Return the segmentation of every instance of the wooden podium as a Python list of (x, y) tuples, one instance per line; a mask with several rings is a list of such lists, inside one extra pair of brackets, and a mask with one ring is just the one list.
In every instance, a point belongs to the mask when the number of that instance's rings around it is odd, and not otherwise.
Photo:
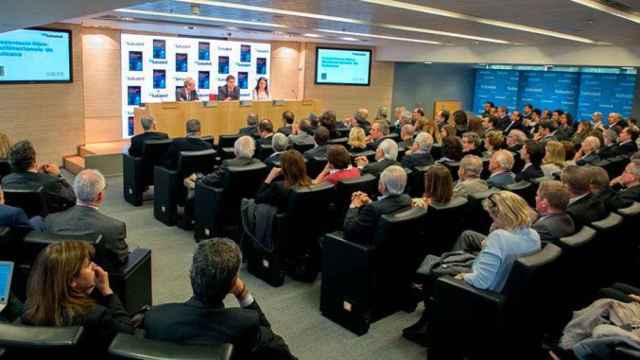
[(246, 118), (249, 113), (255, 113), (259, 119), (269, 119), (273, 122), (274, 130), (283, 126), (282, 113), (287, 110), (293, 112), (296, 118), (308, 117), (309, 112), (319, 114), (321, 108), (318, 100), (307, 100), (281, 101), (236, 101), (214, 102), (172, 102), (148, 103), (143, 107), (139, 107), (134, 109), (135, 121), (135, 134), (142, 132), (140, 121), (141, 116), (150, 115), (155, 119), (157, 130), (167, 133), (171, 138), (185, 136), (185, 122), (190, 119), (198, 119), (201, 123), (203, 136), (213, 136), (217, 139), (218, 135), (237, 134), (240, 128), (246, 127)]

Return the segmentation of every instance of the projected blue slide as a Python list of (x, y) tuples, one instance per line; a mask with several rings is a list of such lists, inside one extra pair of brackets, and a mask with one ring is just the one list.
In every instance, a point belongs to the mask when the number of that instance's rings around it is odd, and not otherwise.
[(355, 85), (368, 86), (370, 81), (371, 51), (367, 50), (357, 50), (324, 48), (318, 47), (316, 55), (316, 73), (315, 84), (322, 84), (349, 85)]
[(71, 69), (71, 60), (70, 47), (71, 33), (67, 31), (57, 31), (31, 30), (18, 30), (0, 34), (0, 82), (70, 82), (72, 78)]

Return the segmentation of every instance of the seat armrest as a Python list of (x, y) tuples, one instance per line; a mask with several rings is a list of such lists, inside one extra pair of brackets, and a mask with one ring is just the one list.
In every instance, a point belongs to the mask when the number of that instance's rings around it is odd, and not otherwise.
[(353, 248), (354, 250), (358, 250), (364, 252), (369, 252), (375, 248), (372, 246), (368, 246), (360, 244), (345, 240), (343, 232), (334, 232), (325, 234), (325, 239), (322, 244), (326, 244), (329, 242), (337, 243), (337, 246), (344, 247)]
[(231, 359), (233, 346), (230, 344), (208, 345), (185, 345), (173, 343), (146, 339), (132, 335), (120, 333), (115, 337), (108, 350), (109, 354), (119, 358), (127, 359), (154, 360), (174, 359), (185, 360), (224, 360)]
[(616, 359), (623, 360), (640, 359), (640, 351), (627, 347), (623, 346), (619, 346), (615, 348), (614, 353), (614, 358)]
[(7, 323), (0, 323), (0, 347), (11, 348), (33, 349), (74, 347), (78, 344), (82, 337), (84, 330), (82, 326), (60, 327), (51, 327), (29, 326), (19, 325)]
[(68, 240), (88, 241), (93, 244), (97, 244), (101, 242), (102, 238), (102, 234), (96, 233), (65, 235), (56, 234), (45, 232), (36, 231), (32, 231), (25, 235), (24, 242), (25, 244), (42, 245), (46, 245), (50, 244), (54, 242), (58, 242)]
[[(435, 318), (439, 319), (449, 327), (454, 323), (461, 324), (468, 324), (476, 328), (482, 323), (489, 328), (495, 329), (504, 323), (504, 310), (505, 298), (501, 294), (490, 291), (482, 290), (475, 288), (464, 281), (456, 279), (450, 276), (443, 276), (438, 279), (434, 285), (434, 296), (435, 308), (432, 310)], [(490, 326), (491, 322), (497, 326)]]
[(127, 262), (119, 267), (119, 268), (112, 271), (111, 275), (125, 275), (130, 273), (135, 270), (136, 267), (140, 266), (144, 259), (151, 256), (151, 249), (141, 248), (137, 248), (130, 252), (127, 259)]

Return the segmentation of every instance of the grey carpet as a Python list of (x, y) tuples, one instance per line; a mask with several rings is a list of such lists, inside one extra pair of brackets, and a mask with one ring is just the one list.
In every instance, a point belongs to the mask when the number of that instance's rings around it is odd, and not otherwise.
[[(282, 287), (274, 288), (249, 274), (243, 268), (241, 276), (265, 312), (275, 331), (283, 337), (295, 355), (301, 359), (423, 359), (427, 356), (425, 349), (406, 340), (401, 337), (401, 329), (417, 321), (422, 309), (410, 314), (399, 312), (372, 324), (368, 334), (359, 337), (322, 316), (319, 311), (320, 293), (320, 281), (310, 284), (298, 282), (288, 278)], [(125, 202), (122, 195), (122, 177), (109, 177), (108, 182), (108, 194), (102, 210), (107, 214), (127, 223), (127, 240), (131, 248), (139, 247), (152, 249), (153, 293), (154, 304), (186, 301), (191, 295), (191, 291), (188, 273), (195, 245), (192, 232), (188, 232), (176, 227), (168, 227), (154, 219), (152, 201), (146, 201), (142, 207), (135, 207)], [(225, 302), (227, 306), (237, 306), (236, 300), (229, 296)]]

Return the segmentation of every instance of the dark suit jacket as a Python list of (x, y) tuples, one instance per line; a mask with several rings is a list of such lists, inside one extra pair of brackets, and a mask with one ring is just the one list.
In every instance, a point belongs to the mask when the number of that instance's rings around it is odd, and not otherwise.
[(257, 136), (258, 130), (257, 131), (257, 126), (248, 126), (250, 127), (245, 127), (240, 129), (239, 132), (240, 135), (245, 135), (254, 137)]
[(555, 135), (558, 139), (558, 141), (563, 141), (567, 140), (567, 141), (571, 140), (572, 137), (575, 132), (574, 128), (570, 126), (566, 126), (568, 127), (559, 127), (556, 132)]
[(281, 153), (274, 153), (267, 157), (264, 162), (267, 166), (271, 168), (276, 166), (275, 163), (280, 161), (280, 157)]
[(610, 144), (610, 145), (602, 147), (598, 152), (600, 159), (606, 159), (617, 156), (618, 154), (617, 144)]
[(470, 155), (474, 155), (482, 158), (483, 156), (483, 152), (481, 148), (476, 148), (474, 149), (469, 151), (463, 152), (463, 156)]
[(583, 166), (588, 164), (592, 164), (600, 160), (600, 158), (598, 154), (594, 152), (576, 161), (576, 165)]
[(504, 188), (506, 186), (511, 184), (515, 182), (515, 177), (513, 173), (509, 171), (507, 171), (498, 174), (494, 176), (490, 176), (487, 180), (487, 184), (488, 183), (490, 187)]
[(190, 344), (207, 345), (225, 343), (230, 343), (234, 345), (234, 358), (241, 359), (295, 359), (283, 339), (272, 331), (269, 323), (256, 301), (244, 308), (230, 308), (226, 309), (222, 303), (212, 306), (207, 305), (193, 298), (184, 303), (174, 303), (155, 306), (145, 314), (144, 319), (145, 336), (150, 339)]
[(256, 145), (272, 145), (273, 138), (273, 134), (272, 134), (267, 137), (261, 137), (256, 140)]
[(389, 214), (407, 208), (411, 206), (411, 198), (405, 194), (399, 195), (391, 195), (381, 200), (374, 201), (359, 208), (350, 208), (347, 212), (344, 224), (344, 232), (346, 240), (363, 244), (372, 244), (376, 228), (382, 215)]
[(221, 86), (218, 88), (218, 92), (217, 99), (221, 101), (222, 101), (229, 97), (232, 100), (239, 100), (240, 94), (240, 89), (237, 85), (232, 92), (229, 91), (227, 85), (223, 85), (225, 86)]
[(413, 154), (404, 156), (402, 160), (402, 166), (405, 168), (412, 169), (419, 166), (424, 166), (431, 165), (435, 162), (432, 156), (429, 152), (418, 152)]
[(616, 156), (623, 155), (630, 155), (638, 151), (638, 149), (637, 145), (634, 141), (630, 141), (623, 144), (619, 144), (616, 148)]
[(43, 186), (46, 198), (48, 212), (51, 213), (62, 211), (75, 205), (76, 199), (73, 189), (67, 181), (61, 177), (57, 177), (43, 173), (35, 173), (27, 171), (28, 172), (18, 172), (12, 173), (2, 178), (2, 186), (6, 188), (13, 186)]
[(367, 144), (367, 148), (370, 150), (376, 151), (381, 142), (385, 140), (386, 138), (385, 139), (384, 137), (377, 140), (371, 142)]
[(635, 202), (640, 202), (640, 185), (636, 185), (616, 192), (614, 190), (610, 190), (614, 193), (606, 204), (610, 209), (615, 210), (631, 206)]
[(0, 227), (7, 227), (13, 229), (23, 230), (27, 231), (32, 229), (32, 226), (26, 214), (22, 209), (2, 204), (0, 204)]
[(239, 167), (251, 165), (261, 163), (260, 159), (250, 158), (252, 159), (242, 158), (234, 158), (232, 159), (227, 159), (223, 161), (221, 166), (217, 168), (211, 173), (202, 178), (202, 182), (206, 185), (213, 187), (223, 187), (224, 169), (230, 167)]
[(554, 242), (563, 237), (569, 236), (575, 233), (575, 227), (572, 219), (567, 213), (556, 213), (554, 214), (550, 214), (546, 216), (541, 216), (532, 226), (533, 229), (538, 232), (542, 241)]
[(185, 137), (183, 138), (175, 138), (172, 142), (167, 151), (165, 162), (165, 166), (170, 169), (175, 170), (177, 167), (178, 159), (180, 152), (187, 151), (198, 151), (212, 149), (211, 144), (199, 138), (195, 137)]
[(279, 211), (285, 211), (288, 206), (288, 196), (291, 190), (284, 187), (284, 181), (274, 181), (269, 184), (263, 183), (257, 193), (255, 202), (259, 204), (259, 203), (268, 204), (277, 207)]
[(398, 165), (400, 164), (396, 161), (385, 159), (367, 164), (362, 170), (362, 174), (370, 174), (374, 176), (379, 177), (382, 172), (388, 167), (394, 165)]
[(103, 214), (95, 208), (83, 206), (75, 206), (62, 212), (48, 215), (44, 221), (45, 230), (48, 232), (61, 235), (79, 235), (93, 233), (98, 233), (103, 235), (101, 243), (97, 249), (97, 259), (98, 264), (108, 269), (113, 269), (125, 263), (128, 258), (129, 249), (126, 240), (126, 224), (118, 220)]
[(496, 124), (495, 125), (496, 128), (502, 131), (504, 131), (511, 122), (511, 118), (509, 116), (505, 116), (501, 118), (500, 118)]
[(594, 197), (593, 194), (589, 194), (584, 197), (570, 204), (567, 209), (567, 213), (571, 216), (577, 229), (579, 229), (583, 226), (590, 224), (592, 222), (604, 219), (609, 214), (603, 202)]
[(319, 145), (314, 148), (304, 152), (304, 157), (308, 159), (309, 160), (315, 157), (326, 157), (327, 155), (327, 145)]
[(544, 174), (540, 166), (531, 165), (516, 175), (516, 179), (515, 177), (516, 182), (521, 181), (529, 181), (533, 179), (539, 178), (544, 176)]
[(199, 101), (199, 97), (196, 90), (193, 90), (190, 94), (190, 99), (188, 100), (187, 96), (187, 92), (186, 89), (182, 88), (176, 91), (176, 101), (178, 102), (185, 101)]
[(507, 133), (512, 130), (517, 129), (522, 131), (526, 133), (527, 132), (526, 128), (522, 122), (521, 121), (519, 122), (510, 121), (508, 125), (505, 127), (504, 132), (505, 133)]
[(289, 136), (290, 135), (292, 131), (292, 127), (290, 126), (284, 126), (277, 130), (278, 132), (283, 134), (287, 136)]
[(131, 156), (137, 157), (141, 157), (143, 154), (144, 142), (148, 140), (164, 140), (169, 138), (166, 133), (151, 131), (147, 131), (149, 132), (144, 132), (136, 135), (131, 138), (131, 144), (128, 151)]

